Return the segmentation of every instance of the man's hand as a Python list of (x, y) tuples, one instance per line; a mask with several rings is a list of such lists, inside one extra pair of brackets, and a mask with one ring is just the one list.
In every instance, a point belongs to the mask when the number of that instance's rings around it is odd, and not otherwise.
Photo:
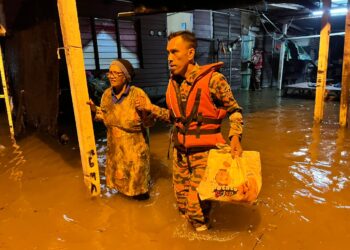
[(239, 140), (239, 136), (238, 135), (234, 135), (233, 137), (232, 135), (231, 142), (231, 152), (232, 158), (239, 157), (242, 155), (243, 150), (241, 146), (241, 144)]
[(138, 96), (137, 98), (136, 96), (135, 102), (135, 106), (137, 110), (145, 112), (151, 112), (152, 108), (152, 104), (149, 99), (148, 99), (143, 96)]
[(258, 189), (256, 181), (254, 178), (249, 178), (248, 176), (248, 180), (244, 183), (237, 187), (237, 193), (239, 197), (240, 200), (243, 201), (250, 203), (254, 202), (257, 198), (258, 193)]
[(90, 98), (88, 102), (87, 103), (89, 106), (90, 104), (91, 111), (95, 113), (97, 110), (96, 106), (92, 100)]

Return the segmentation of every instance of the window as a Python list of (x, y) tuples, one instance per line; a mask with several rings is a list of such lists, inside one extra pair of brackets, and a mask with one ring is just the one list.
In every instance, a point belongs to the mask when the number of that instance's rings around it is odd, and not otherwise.
[(115, 25), (114, 20), (106, 19), (95, 19), (95, 25), (98, 55), (99, 59), (100, 69), (108, 69), (110, 64), (112, 60), (118, 58), (118, 47), (117, 43)]
[[(116, 29), (116, 21), (112, 19), (88, 18), (79, 18), (80, 30), (82, 39), (84, 58), (85, 66), (87, 70), (104, 70), (109, 68), (110, 62), (118, 57), (118, 53), (121, 58), (129, 60), (135, 68), (140, 68), (141, 63), (140, 62), (139, 47), (137, 33), (135, 29), (134, 22), (130, 20), (118, 20), (119, 32)], [(120, 43), (118, 44), (117, 34), (119, 34), (119, 39)]]
[(130, 61), (134, 67), (135, 68), (140, 68), (140, 62), (138, 54), (137, 34), (136, 33), (133, 21), (127, 20), (120, 20), (119, 23), (119, 29), (121, 49), (121, 57)]
[(83, 49), (84, 59), (85, 69), (90, 70), (96, 69), (94, 51), (91, 28), (90, 19), (88, 18), (79, 18), (80, 31), (81, 35)]

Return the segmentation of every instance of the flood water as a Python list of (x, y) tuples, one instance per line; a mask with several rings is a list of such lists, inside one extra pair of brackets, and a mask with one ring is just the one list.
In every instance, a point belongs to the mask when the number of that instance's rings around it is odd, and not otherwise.
[[(151, 129), (152, 178), (151, 197), (149, 201), (135, 201), (118, 194), (104, 194), (97, 198), (90, 198), (84, 183), (78, 148), (73, 139), (64, 147), (48, 136), (33, 133), (13, 145), (9, 139), (5, 113), (1, 113), (0, 132), (0, 235), (0, 249), (203, 249), (347, 249), (350, 238), (350, 189), (349, 185), (350, 173), (350, 129), (339, 129), (338, 123), (339, 101), (326, 101), (324, 121), (320, 126), (314, 126), (313, 121), (314, 100), (280, 97), (278, 91), (266, 89), (260, 92), (241, 91), (234, 95), (244, 109), (245, 127), (242, 145), (245, 150), (255, 150), (261, 153), (263, 184), (258, 203), (253, 206), (248, 206), (220, 203), (214, 203), (212, 218), (212, 229), (206, 232), (196, 233), (177, 212), (171, 181), (171, 160), (167, 160), (168, 142), (168, 128), (161, 124)], [(105, 140), (98, 132), (97, 139), (100, 163), (104, 162)], [(228, 124), (226, 120), (223, 130), (227, 136)]]

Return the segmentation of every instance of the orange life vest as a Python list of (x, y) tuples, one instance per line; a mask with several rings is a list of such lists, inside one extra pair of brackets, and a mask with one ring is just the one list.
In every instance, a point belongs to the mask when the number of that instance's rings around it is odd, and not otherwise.
[(221, 133), (221, 124), (222, 120), (226, 115), (226, 110), (217, 108), (213, 103), (210, 96), (209, 83), (213, 73), (219, 69), (223, 64), (222, 62), (218, 63), (206, 65), (201, 67), (198, 75), (195, 79), (188, 94), (186, 104), (182, 103), (179, 87), (175, 80), (170, 79), (166, 94), (166, 102), (171, 115), (175, 122), (173, 138), (175, 147), (186, 150), (195, 148), (200, 150), (201, 148), (205, 149), (212, 148), (218, 143), (226, 143)]

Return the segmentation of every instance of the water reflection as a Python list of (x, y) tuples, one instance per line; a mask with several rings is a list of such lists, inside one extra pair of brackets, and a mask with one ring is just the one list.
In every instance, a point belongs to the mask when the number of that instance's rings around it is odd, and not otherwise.
[(23, 152), (20, 147), (16, 142), (15, 139), (8, 139), (10, 140), (6, 141), (5, 145), (1, 145), (1, 149), (0, 156), (2, 160), (0, 162), (0, 173), (3, 172), (7, 175), (8, 175), (10, 180), (14, 181), (21, 185), (21, 181), (23, 176), (23, 171), (21, 167), (26, 161)]
[[(243, 92), (237, 95), (239, 103), (243, 106), (245, 121), (245, 133), (242, 141), (245, 150), (255, 150), (261, 152), (263, 184), (258, 204), (250, 207), (234, 204), (219, 204), (213, 206), (212, 221), (213, 228), (207, 232), (197, 233), (178, 215), (173, 192), (171, 160), (167, 159), (168, 139), (168, 128), (162, 125), (151, 129), (151, 175), (152, 179), (150, 200), (143, 202), (132, 200), (117, 194), (107, 194), (105, 187), (100, 188), (104, 193), (101, 198), (90, 199), (83, 181), (79, 150), (76, 145), (57, 146), (57, 142), (32, 134), (19, 142), (20, 147), (1, 141), (5, 148), (0, 148), (0, 189), (5, 190), (0, 196), (0, 248), (11, 249), (196, 249), (282, 249), (286, 250), (303, 249), (347, 249), (350, 238), (348, 222), (350, 218), (349, 185), (350, 173), (350, 140), (349, 129), (338, 130), (337, 120), (338, 105), (325, 105), (326, 121), (319, 126), (313, 125), (313, 100), (308, 100), (281, 98), (273, 91), (264, 90), (261, 92)], [(106, 141), (104, 133), (96, 135), (99, 165), (102, 174), (105, 163)], [(224, 128), (227, 135), (229, 127), (227, 122)], [(32, 237), (27, 237), (29, 230)]]
[[(302, 184), (300, 188), (296, 189), (294, 193), (294, 197), (302, 197), (311, 199), (316, 203), (334, 202), (332, 196), (328, 195), (336, 192), (340, 192), (345, 189), (349, 181), (348, 169), (341, 169), (348, 163), (349, 149), (348, 144), (345, 142), (347, 130), (342, 128), (334, 129), (317, 124), (315, 124), (311, 130), (311, 135), (305, 135), (305, 142), (308, 147), (303, 146), (291, 154), (297, 158), (293, 162), (293, 164), (289, 166), (289, 171), (292, 176)], [(336, 207), (340, 207), (339, 203)]]

